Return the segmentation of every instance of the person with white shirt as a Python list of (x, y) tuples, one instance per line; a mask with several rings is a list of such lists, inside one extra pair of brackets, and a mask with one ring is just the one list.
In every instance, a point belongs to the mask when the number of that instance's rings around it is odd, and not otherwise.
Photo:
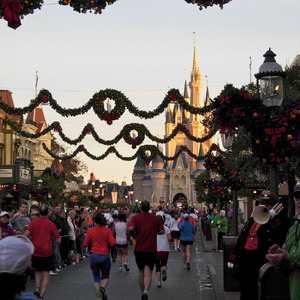
[[(161, 280), (166, 282), (167, 278), (167, 264), (170, 250), (169, 243), (170, 239), (171, 241), (171, 233), (170, 229), (166, 226), (164, 225), (164, 227), (165, 233), (161, 235), (157, 235), (157, 248), (156, 269), (156, 273), (158, 282), (156, 287), (160, 288), (161, 286)], [(165, 218), (161, 216), (158, 217), (160, 218), (162, 223), (164, 224)]]
[(179, 222), (180, 220), (177, 212), (173, 212), (171, 215), (171, 219), (169, 223), (169, 227), (171, 232), (171, 235), (173, 239), (174, 248), (175, 252), (181, 251), (180, 246), (179, 248), (180, 243), (180, 239), (181, 233), (178, 227)]

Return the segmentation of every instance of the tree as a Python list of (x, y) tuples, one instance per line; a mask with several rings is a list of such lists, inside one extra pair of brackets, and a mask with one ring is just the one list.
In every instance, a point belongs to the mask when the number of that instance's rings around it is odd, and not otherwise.
[[(63, 167), (65, 175), (65, 180), (68, 182), (74, 181), (78, 183), (79, 181), (79, 174), (84, 173), (88, 171), (88, 167), (87, 166), (83, 161), (78, 158), (75, 157), (70, 159), (62, 160), (61, 163)], [(57, 155), (62, 154), (66, 154), (67, 152), (66, 148), (58, 143), (54, 137), (52, 141), (51, 148), (52, 152)], [(57, 162), (58, 161), (54, 161), (52, 165), (52, 168)]]

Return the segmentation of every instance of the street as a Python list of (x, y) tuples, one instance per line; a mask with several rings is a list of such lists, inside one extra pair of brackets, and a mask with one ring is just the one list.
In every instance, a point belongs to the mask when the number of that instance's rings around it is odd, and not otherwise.
[[(196, 242), (192, 248), (191, 270), (189, 271), (183, 268), (181, 252), (176, 253), (170, 243), (170, 251), (167, 274), (167, 281), (163, 282), (161, 288), (156, 287), (157, 281), (155, 271), (155, 267), (154, 269), (151, 288), (149, 292), (149, 299), (157, 300), (178, 299), (190, 300), (194, 299), (209, 300), (214, 299), (213, 291), (211, 285), (207, 269), (207, 259), (211, 253), (204, 252), (201, 237), (198, 232)], [(93, 287), (93, 280), (92, 273), (89, 267), (89, 257), (75, 266), (68, 266), (62, 269), (57, 276), (50, 276), (50, 282), (44, 300), (75, 300), (96, 299)], [(119, 272), (117, 262), (112, 262), (110, 277), (110, 281), (107, 290), (109, 300), (125, 300), (140, 299), (141, 295), (138, 283), (138, 269), (135, 262), (132, 246), (129, 246), (129, 262), (130, 272)], [(27, 288), (27, 291), (34, 292), (34, 282), (32, 281)]]

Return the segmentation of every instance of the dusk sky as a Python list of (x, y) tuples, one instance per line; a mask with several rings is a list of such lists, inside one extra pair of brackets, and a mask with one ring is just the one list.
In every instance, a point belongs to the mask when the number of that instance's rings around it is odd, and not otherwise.
[[(182, 0), (119, 0), (104, 9), (101, 15), (76, 13), (70, 6), (60, 6), (53, 0), (46, 0), (41, 10), (36, 10), (34, 14), (25, 16), (20, 27), (15, 30), (8, 27), (6, 21), (0, 19), (1, 49), (0, 89), (7, 89), (12, 92), (15, 106), (20, 107), (27, 105), (35, 96), (36, 71), (38, 71), (38, 91), (43, 88), (49, 90), (60, 105), (66, 108), (80, 107), (90, 99), (97, 91), (110, 88), (122, 91), (139, 109), (153, 110), (161, 103), (170, 88), (176, 88), (183, 92), (185, 72), (189, 81), (192, 66), (195, 35), (197, 54), (203, 84), (201, 98), (205, 98), (206, 80), (207, 75), (211, 99), (216, 97), (227, 82), (239, 87), (250, 82), (249, 57), (252, 57), (252, 74), (257, 73), (259, 67), (264, 61), (263, 55), (270, 47), (277, 54), (276, 60), (283, 68), (291, 63), (300, 50), (300, 0), (285, 1), (275, 0), (233, 0), (221, 10), (218, 5), (200, 11), (196, 5), (189, 4)], [(92, 123), (101, 138), (111, 139), (120, 132), (124, 125), (133, 122), (146, 124), (152, 133), (164, 137), (164, 114), (149, 121), (133, 117), (128, 111), (110, 126), (96, 117), (92, 109), (84, 116), (63, 118), (48, 106), (43, 106), (47, 122), (59, 121), (68, 137), (72, 139), (77, 138), (87, 123)], [(89, 167), (88, 173), (83, 174), (86, 181), (90, 172), (94, 172), (97, 179), (111, 181), (132, 183), (131, 175), (135, 161), (125, 162), (112, 155), (101, 161), (93, 161), (83, 154), (78, 155)], [(90, 135), (82, 142), (88, 150), (95, 155), (101, 155), (108, 147), (97, 144)], [(130, 156), (136, 151), (122, 141), (115, 146), (122, 155)], [(63, 143), (58, 134), (54, 133), (59, 143)], [(74, 150), (75, 146), (67, 146), (70, 152)]]

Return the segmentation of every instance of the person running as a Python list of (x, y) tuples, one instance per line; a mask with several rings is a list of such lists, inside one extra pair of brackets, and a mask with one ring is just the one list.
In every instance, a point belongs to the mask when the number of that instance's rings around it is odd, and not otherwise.
[(117, 252), (117, 256), (119, 268), (119, 272), (122, 272), (123, 268), (122, 267), (122, 259), (124, 259), (124, 267), (127, 272), (129, 271), (128, 262), (128, 246), (127, 233), (128, 231), (126, 221), (126, 217), (124, 213), (118, 215), (118, 218), (119, 222), (115, 223), (114, 224), (112, 231), (114, 236), (115, 236), (116, 241), (116, 245), (115, 245)]
[(179, 224), (179, 230), (180, 230), (182, 234), (180, 239), (182, 247), (182, 257), (184, 265), (186, 264), (187, 271), (188, 270), (190, 270), (191, 246), (192, 248), (193, 242), (194, 236), (193, 236), (195, 233), (195, 229), (194, 225), (190, 222), (189, 221), (190, 216), (186, 213), (183, 215), (184, 221)]
[(44, 295), (46, 292), (49, 282), (50, 271), (54, 269), (54, 261), (52, 245), (53, 240), (57, 243), (61, 243), (61, 239), (58, 231), (54, 223), (48, 219), (48, 207), (46, 204), (42, 204), (39, 209), (40, 214), (39, 218), (31, 222), (28, 227), (24, 234), (27, 237), (31, 236), (31, 239), (34, 246), (34, 252), (32, 258), (32, 266), (36, 271), (35, 277), (35, 281), (36, 289), (34, 294), (40, 299), (43, 299)]
[(96, 294), (98, 300), (104, 300), (108, 299), (106, 288), (109, 281), (109, 277), (111, 266), (109, 246), (114, 246), (116, 242), (112, 234), (111, 230), (105, 227), (106, 222), (105, 218), (102, 213), (95, 213), (94, 219), (96, 226), (88, 230), (86, 237), (83, 244), (84, 247), (90, 247), (90, 267), (93, 274), (94, 280), (94, 287)]
[[(156, 287), (160, 288), (161, 286), (161, 278), (163, 282), (167, 280), (167, 265), (170, 249), (169, 242), (171, 239), (171, 233), (169, 228), (165, 225), (164, 226), (165, 233), (162, 235), (157, 235), (157, 247), (156, 268), (156, 273), (158, 282)], [(161, 220), (162, 224), (166, 223), (165, 222), (165, 216), (158, 216)]]
[(128, 228), (136, 237), (136, 241), (135, 248), (134, 252), (137, 265), (139, 269), (139, 283), (140, 289), (142, 293), (141, 300), (148, 300), (148, 292), (150, 288), (151, 284), (152, 276), (152, 272), (156, 261), (157, 245), (157, 234), (164, 234), (164, 228), (162, 223), (158, 217), (150, 213), (149, 214), (150, 206), (150, 202), (144, 199), (141, 203), (141, 208), (142, 212), (132, 217)]
[(181, 251), (180, 246), (179, 248), (180, 242), (180, 237), (181, 233), (178, 227), (179, 220), (177, 212), (172, 212), (171, 217), (171, 219), (169, 223), (169, 227), (171, 232), (171, 235), (173, 240), (174, 248), (175, 252)]

